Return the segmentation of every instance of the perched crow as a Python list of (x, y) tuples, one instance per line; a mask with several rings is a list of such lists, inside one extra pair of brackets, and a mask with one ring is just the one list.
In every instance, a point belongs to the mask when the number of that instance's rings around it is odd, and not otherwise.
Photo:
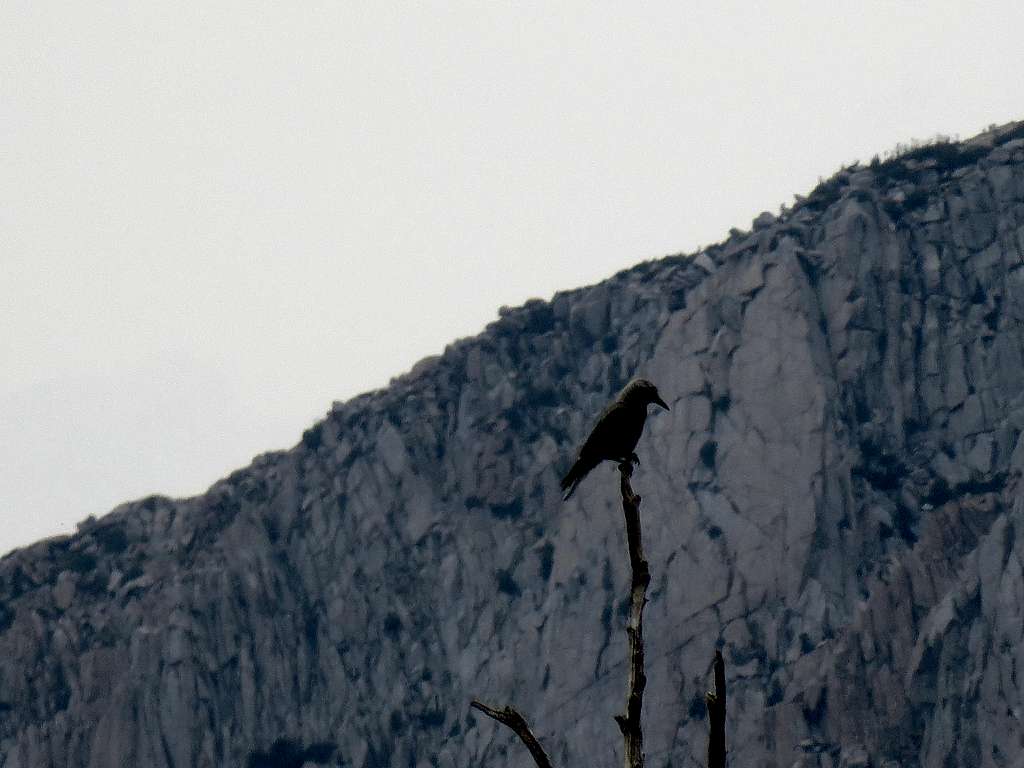
[(603, 460), (611, 460), (621, 463), (627, 461), (640, 463), (634, 450), (641, 435), (647, 415), (647, 405), (653, 403), (669, 411), (668, 405), (662, 400), (654, 384), (647, 380), (639, 378), (628, 383), (613, 402), (603, 411), (579, 452), (577, 460), (561, 482), (561, 488), (565, 493), (563, 499), (568, 500), (584, 477)]

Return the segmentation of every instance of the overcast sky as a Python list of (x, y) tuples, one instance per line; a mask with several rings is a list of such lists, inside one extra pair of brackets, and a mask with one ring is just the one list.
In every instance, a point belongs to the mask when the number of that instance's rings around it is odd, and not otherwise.
[(1024, 117), (1024, 6), (1018, 2), (880, 2), (839, 4), (815, 2), (541, 3), (116, 3), (3, 0), (0, 11), (0, 551), (73, 528), (75, 522), (151, 492), (190, 496), (265, 450), (289, 447), (333, 402), (379, 386), (453, 339), (479, 332), (501, 306), (594, 282), (636, 262), (715, 242), (850, 162), (935, 133), (972, 135), (987, 125)]

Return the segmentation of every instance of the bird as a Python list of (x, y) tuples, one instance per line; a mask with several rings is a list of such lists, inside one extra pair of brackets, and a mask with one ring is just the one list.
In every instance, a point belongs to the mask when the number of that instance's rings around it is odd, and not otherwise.
[(622, 463), (627, 462), (639, 464), (639, 459), (634, 451), (642, 432), (647, 415), (647, 404), (655, 404), (668, 411), (670, 407), (663, 401), (654, 383), (642, 378), (636, 378), (629, 382), (599, 416), (595, 425), (580, 449), (576, 461), (561, 482), (564, 502), (570, 498), (583, 478), (603, 460), (610, 460)]

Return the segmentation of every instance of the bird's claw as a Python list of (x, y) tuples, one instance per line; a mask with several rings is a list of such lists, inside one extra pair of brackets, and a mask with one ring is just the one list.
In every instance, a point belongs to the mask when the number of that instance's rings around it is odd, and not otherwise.
[(620, 471), (624, 472), (627, 476), (631, 476), (635, 468), (640, 465), (640, 460), (636, 453), (634, 452), (620, 462), (619, 467)]

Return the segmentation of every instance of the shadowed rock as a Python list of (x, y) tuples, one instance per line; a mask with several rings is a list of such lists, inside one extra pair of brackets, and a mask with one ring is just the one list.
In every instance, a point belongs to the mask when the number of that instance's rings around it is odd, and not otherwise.
[(326, 764), (335, 754), (337, 746), (330, 742), (319, 742), (304, 748), (297, 743), (288, 739), (276, 740), (267, 752), (256, 752), (249, 756), (248, 768), (301, 768), (308, 764)]

